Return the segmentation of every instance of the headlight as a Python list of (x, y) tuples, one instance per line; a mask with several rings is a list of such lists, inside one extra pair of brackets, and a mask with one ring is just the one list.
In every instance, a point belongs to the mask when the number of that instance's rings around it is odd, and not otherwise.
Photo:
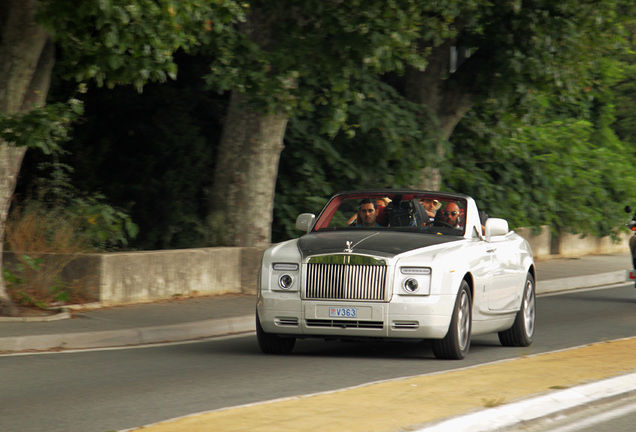
[(419, 284), (417, 280), (413, 278), (409, 278), (405, 280), (404, 285), (404, 289), (408, 292), (412, 293), (418, 290)]
[(275, 290), (296, 291), (299, 289), (294, 287), (297, 274), (299, 270), (299, 263), (283, 263), (279, 262), (272, 264), (272, 270), (271, 289)]
[(279, 279), (279, 286), (284, 289), (290, 289), (293, 284), (293, 279), (290, 275), (286, 274), (283, 274)]
[(431, 285), (431, 269), (428, 267), (402, 267), (398, 276), (398, 286), (402, 286), (402, 290), (398, 292), (403, 295), (430, 295)]

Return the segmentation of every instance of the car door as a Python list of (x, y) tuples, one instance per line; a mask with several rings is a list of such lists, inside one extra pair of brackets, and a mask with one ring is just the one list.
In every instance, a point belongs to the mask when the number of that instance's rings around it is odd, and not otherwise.
[(473, 240), (470, 244), (468, 255), (470, 258), (470, 268), (474, 281), (474, 319), (483, 319), (491, 313), (489, 307), (489, 300), (493, 277), (497, 268), (491, 244), (485, 240), (475, 231), (473, 236)]
[(520, 288), (523, 284), (524, 275), (519, 264), (519, 252), (518, 245), (502, 236), (488, 243), (487, 253), (491, 254), (492, 264), (492, 279), (490, 289), (488, 293), (488, 307), (490, 311), (497, 311), (502, 312), (516, 309), (519, 305), (520, 300), (519, 296)]

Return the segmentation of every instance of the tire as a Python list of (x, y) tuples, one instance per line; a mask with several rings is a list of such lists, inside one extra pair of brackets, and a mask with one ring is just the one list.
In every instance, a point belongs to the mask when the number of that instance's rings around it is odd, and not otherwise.
[(533, 276), (528, 273), (524, 287), (523, 296), (520, 309), (517, 313), (513, 326), (509, 329), (498, 333), (499, 339), (503, 346), (526, 347), (532, 344), (535, 330), (536, 312), (536, 306), (535, 283)]
[(435, 357), (442, 359), (446, 359), (459, 360), (465, 358), (470, 348), (472, 324), (472, 299), (468, 283), (464, 280), (461, 284), (457, 295), (452, 317), (448, 332), (443, 339), (432, 341), (432, 346)]
[(263, 353), (268, 354), (290, 354), (295, 346), (296, 339), (292, 337), (282, 337), (265, 332), (261, 326), (259, 317), (256, 314), (256, 329), (258, 345)]

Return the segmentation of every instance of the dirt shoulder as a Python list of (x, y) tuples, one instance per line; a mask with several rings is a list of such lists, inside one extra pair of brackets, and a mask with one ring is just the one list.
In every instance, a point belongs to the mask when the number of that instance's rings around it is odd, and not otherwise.
[(168, 432), (241, 431), (278, 432), (282, 430), (336, 432), (347, 431), (351, 432), (394, 431), (481, 409), (508, 403), (529, 397), (629, 373), (636, 371), (636, 337), (591, 345), (552, 353), (536, 355), (443, 373), (388, 381), (327, 393), (286, 399), (198, 414), (145, 427), (143, 432)]

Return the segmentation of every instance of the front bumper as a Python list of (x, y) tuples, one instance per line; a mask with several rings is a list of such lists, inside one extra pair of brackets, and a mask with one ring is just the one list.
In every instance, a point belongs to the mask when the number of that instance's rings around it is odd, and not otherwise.
[[(257, 312), (262, 328), (266, 333), (301, 337), (350, 338), (362, 337), (396, 339), (442, 339), (446, 334), (450, 324), (455, 301), (455, 295), (439, 295), (422, 297), (406, 296), (394, 296), (390, 302), (301, 300), (298, 293), (270, 293), (266, 295), (260, 294), (257, 305)], [(336, 307), (356, 308), (357, 314), (356, 318), (335, 318), (329, 316), (329, 310)]]

